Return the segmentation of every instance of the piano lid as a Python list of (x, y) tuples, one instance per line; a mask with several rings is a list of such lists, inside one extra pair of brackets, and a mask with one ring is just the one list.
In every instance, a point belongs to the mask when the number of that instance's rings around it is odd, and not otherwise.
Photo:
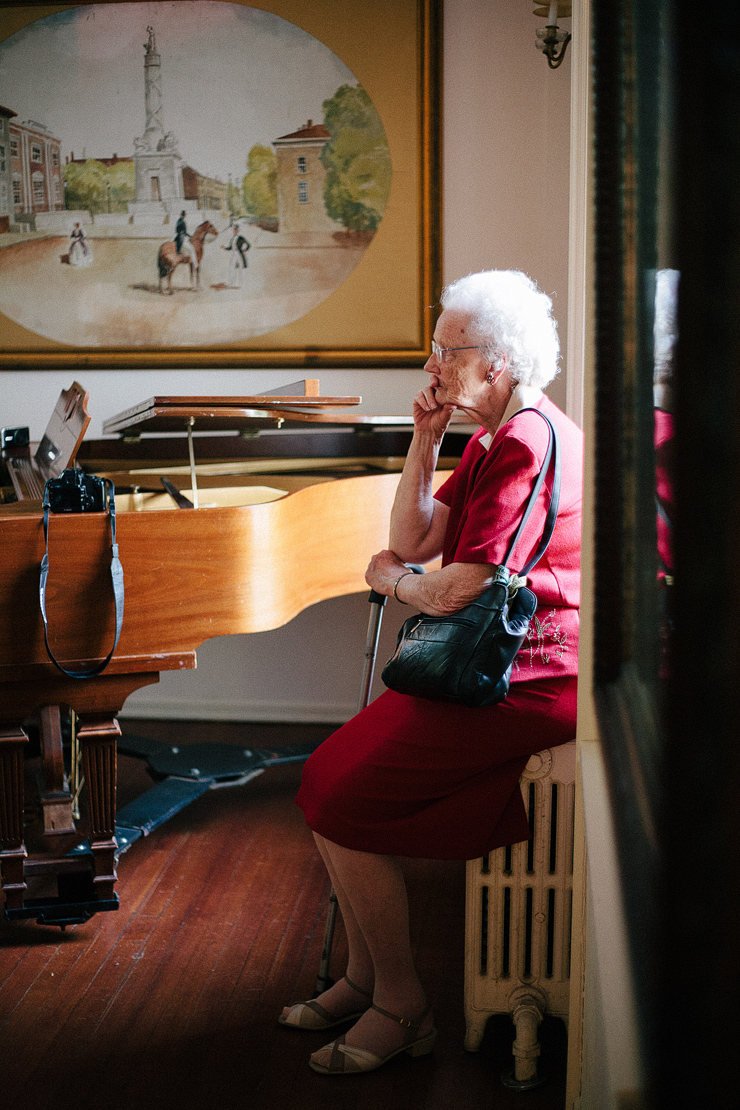
[[(313, 419), (327, 410), (355, 406), (361, 402), (361, 396), (320, 396), (318, 379), (308, 379), (278, 387), (269, 394), (257, 394), (246, 396), (154, 396), (104, 421), (103, 430), (105, 434), (123, 434), (132, 431), (137, 435), (141, 432), (172, 432), (186, 429), (202, 431), (242, 431), (267, 427), (280, 427), (285, 421), (285, 414), (289, 412), (294, 421), (301, 422), (307, 415)], [(327, 422), (334, 424), (335, 420), (330, 417)]]
[(138, 435), (142, 432), (213, 431), (257, 431), (261, 429), (321, 424), (336, 427), (406, 426), (412, 423), (412, 417), (380, 417), (363, 414), (351, 414), (337, 411), (358, 405), (363, 398), (356, 396), (320, 396), (318, 379), (307, 380), (281, 387), (268, 394), (257, 394), (246, 396), (155, 396), (106, 420), (103, 425), (104, 434)]
[(241, 406), (207, 405), (207, 398), (201, 398), (199, 405), (158, 405), (145, 412), (126, 418), (112, 417), (103, 424), (104, 434), (138, 434), (142, 432), (174, 432), (186, 430), (190, 427), (195, 431), (246, 431), (266, 428), (297, 427), (320, 424), (336, 427), (396, 427), (411, 426), (413, 417), (379, 416), (308, 410), (279, 405), (255, 406), (253, 398), (244, 398)]

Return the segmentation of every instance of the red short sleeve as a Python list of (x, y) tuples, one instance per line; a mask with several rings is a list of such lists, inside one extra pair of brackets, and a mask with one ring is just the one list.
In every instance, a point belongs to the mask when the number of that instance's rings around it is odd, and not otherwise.
[[(510, 541), (520, 522), (546, 452), (549, 437), (547, 426), (537, 415), (523, 415), (500, 429), (487, 451), (481, 444), (479, 436), (471, 441), (457, 469), (435, 496), (451, 507), (442, 561), (499, 564), (503, 562)], [(541, 536), (549, 498), (550, 478), (544, 488), (510, 561), (510, 569), (515, 569), (524, 564)]]

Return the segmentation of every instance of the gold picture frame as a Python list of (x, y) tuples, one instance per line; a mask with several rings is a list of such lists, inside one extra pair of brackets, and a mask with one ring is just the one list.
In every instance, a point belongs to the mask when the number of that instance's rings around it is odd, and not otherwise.
[[(309, 6), (299, 0), (264, 0), (257, 10), (286, 19), (319, 40), (351, 70), (376, 107), (385, 129), (393, 168), (390, 194), (381, 223), (357, 265), (319, 305), (275, 330), (233, 342), (174, 344), (165, 337), (160, 341), (78, 344), (47, 338), (0, 311), (0, 369), (36, 369), (221, 368), (413, 367), (423, 365), (430, 346), (441, 280), (441, 0), (317, 0)], [(71, 9), (133, 3), (137, 0), (99, 0), (90, 4), (50, 5), (33, 0), (24, 4), (3, 4), (0, 10), (0, 43), (40, 18)], [(0, 234), (0, 280), (3, 251), (20, 240), (10, 231)], [(255, 8), (243, 0), (220, 0)]]

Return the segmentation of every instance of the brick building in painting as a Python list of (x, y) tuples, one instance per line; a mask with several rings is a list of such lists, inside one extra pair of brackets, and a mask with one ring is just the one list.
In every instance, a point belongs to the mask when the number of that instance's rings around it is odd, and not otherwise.
[(323, 194), (326, 171), (320, 160), (321, 151), (332, 136), (323, 124), (315, 124), (309, 119), (306, 125), (296, 131), (273, 140), (277, 163), (278, 220), (280, 233), (330, 233), (341, 229), (341, 225), (330, 218), (326, 211)]
[(65, 207), (61, 165), (60, 142), (43, 124), (30, 120), (18, 123), (10, 119), (8, 123), (12, 198), (12, 212), (15, 220), (39, 213), (63, 211)]
[(226, 212), (228, 208), (227, 199), (227, 185), (218, 179), (203, 175), (186, 164), (182, 169), (183, 199), (187, 201), (195, 201), (198, 209), (203, 209)]
[(16, 115), (16, 113), (0, 104), (0, 233), (7, 232), (13, 215), (12, 196), (12, 182), (10, 152), (10, 122)]

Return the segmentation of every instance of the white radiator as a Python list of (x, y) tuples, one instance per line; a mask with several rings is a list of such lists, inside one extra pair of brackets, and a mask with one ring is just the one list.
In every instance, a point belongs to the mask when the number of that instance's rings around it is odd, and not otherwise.
[(538, 1083), (537, 1058), (540, 1052), (537, 1029), (545, 1013), (568, 1021), (573, 858), (573, 825), (575, 790), (575, 740), (531, 756), (520, 781), (532, 833), (532, 840), (497, 850), (484, 857), (467, 863), (466, 898), (465, 982), (466, 1050), (478, 1050), (488, 1018), (493, 1014), (510, 1013), (515, 1025), (514, 1069), (506, 1084), (523, 1090)]

